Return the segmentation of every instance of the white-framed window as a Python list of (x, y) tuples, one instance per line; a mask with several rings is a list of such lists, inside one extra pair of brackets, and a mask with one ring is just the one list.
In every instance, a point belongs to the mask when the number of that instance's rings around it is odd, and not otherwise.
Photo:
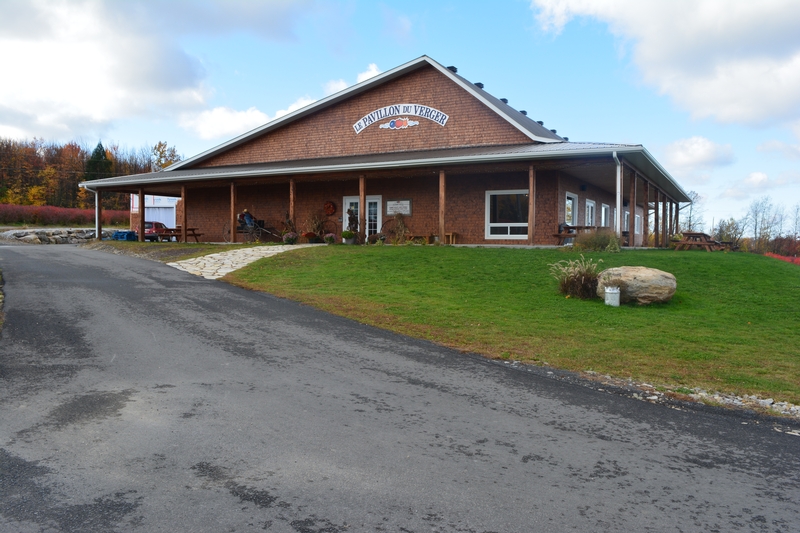
[(595, 208), (596, 206), (595, 201), (587, 199), (585, 207), (585, 226), (595, 226)]
[[(375, 234), (379, 232), (382, 225), (382, 197), (378, 195), (366, 197), (367, 209), (366, 216), (367, 236)], [(347, 210), (352, 208), (358, 220), (359, 214), (360, 200), (358, 196), (343, 197), (343, 227), (347, 230)]]
[(601, 204), (601, 227), (610, 227), (611, 223), (610, 222), (610, 212), (611, 214), (610, 206), (606, 204)]
[(516, 190), (486, 191), (485, 206), (485, 239), (528, 239), (528, 219), (529, 197), (527, 188)]
[(613, 207), (612, 212), (612, 217), (613, 215), (611, 227), (612, 227), (616, 232), (618, 223), (617, 213), (617, 209)]
[(642, 217), (639, 215), (635, 215), (635, 233), (637, 234), (641, 234), (642, 232)]
[(622, 230), (627, 232), (630, 224), (630, 212), (628, 211), (624, 211), (624, 219), (623, 226)]
[(578, 225), (578, 196), (573, 193), (568, 192), (566, 193), (565, 212), (565, 216), (564, 220), (565, 224), (570, 225)]

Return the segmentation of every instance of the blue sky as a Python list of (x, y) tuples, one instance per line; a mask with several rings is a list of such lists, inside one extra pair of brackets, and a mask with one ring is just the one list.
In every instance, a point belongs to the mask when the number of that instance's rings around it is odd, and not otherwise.
[(800, 6), (796, 0), (640, 0), (372, 1), (254, 0), (70, 1), (6, 0), (0, 4), (0, 48), (15, 51), (0, 58), (0, 72), (16, 72), (0, 83), (0, 136), (64, 141), (77, 139), (93, 146), (97, 141), (137, 148), (164, 140), (188, 157), (360, 80), (425, 54), (445, 65), (455, 65), (466, 79), (484, 82), (486, 90), (574, 141), (642, 143), (684, 187), (702, 195), (706, 223), (744, 215), (751, 202), (766, 195), (785, 210), (787, 231), (800, 198)]

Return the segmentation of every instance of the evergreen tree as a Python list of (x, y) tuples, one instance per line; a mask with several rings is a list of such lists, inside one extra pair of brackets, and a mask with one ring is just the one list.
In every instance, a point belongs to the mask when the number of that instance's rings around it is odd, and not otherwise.
[(106, 151), (101, 142), (98, 143), (91, 156), (86, 162), (84, 176), (85, 181), (111, 177), (112, 172), (112, 162), (108, 157)]

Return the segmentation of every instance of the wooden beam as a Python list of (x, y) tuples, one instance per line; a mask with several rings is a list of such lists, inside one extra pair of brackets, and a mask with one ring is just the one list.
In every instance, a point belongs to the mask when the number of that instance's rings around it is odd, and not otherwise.
[(138, 238), (139, 242), (145, 242), (145, 196), (143, 188), (139, 188), (138, 194), (139, 208), (139, 225)]
[(289, 210), (288, 217), (291, 222), (292, 227), (296, 227), (295, 214), (296, 190), (296, 182), (295, 178), (290, 178), (289, 185)]
[(635, 227), (636, 197), (637, 189), (636, 191), (637, 173), (632, 170), (629, 187), (629, 225), (628, 230), (629, 234), (628, 241), (628, 247), (635, 247)]
[(666, 240), (668, 245), (670, 240), (672, 235), (674, 235), (673, 216), (674, 204), (670, 199), (668, 207), (668, 216), (669, 218), (667, 235), (668, 239)]
[(230, 242), (233, 243), (237, 242), (237, 229), (238, 225), (236, 209), (236, 189), (235, 182), (231, 181), (230, 184), (230, 218), (229, 222), (230, 228)]
[(680, 205), (676, 201), (675, 206), (675, 213), (674, 232), (675, 234), (679, 233), (679, 219)]
[(534, 245), (535, 223), (535, 206), (536, 184), (536, 171), (533, 165), (529, 165), (529, 190), (528, 195), (529, 199), (528, 214), (528, 245)]
[(445, 222), (446, 208), (445, 210), (446, 202), (446, 175), (444, 170), (440, 170), (439, 173), (439, 240), (440, 244), (445, 244)]
[(362, 244), (366, 244), (368, 236), (367, 234), (366, 219), (367, 210), (366, 201), (366, 179), (365, 175), (360, 175), (359, 178), (359, 239)]
[(661, 247), (660, 232), (660, 215), (659, 206), (660, 196), (660, 192), (658, 188), (654, 188), (654, 247), (659, 248)]
[(187, 220), (188, 218), (187, 214), (186, 193), (186, 186), (181, 184), (181, 203), (182, 207), (181, 222), (181, 242), (187, 242)]
[(95, 191), (96, 225), (96, 240), (101, 241), (102, 239), (102, 191), (98, 189)]

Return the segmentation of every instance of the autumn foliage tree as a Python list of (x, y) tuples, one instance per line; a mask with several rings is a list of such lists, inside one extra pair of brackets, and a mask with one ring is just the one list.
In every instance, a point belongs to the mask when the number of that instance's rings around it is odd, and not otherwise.
[[(116, 145), (104, 146), (101, 142), (92, 150), (85, 146), (73, 141), (61, 144), (40, 139), (24, 140), (0, 138), (0, 204), (29, 205), (90, 208), (94, 206), (94, 195), (78, 186), (79, 182), (114, 176), (120, 176), (144, 173), (166, 166), (181, 159), (175, 148), (162, 141), (152, 147), (147, 146), (132, 150), (124, 149)], [(103, 194), (103, 205), (104, 209), (125, 210), (129, 208), (128, 194)]]

